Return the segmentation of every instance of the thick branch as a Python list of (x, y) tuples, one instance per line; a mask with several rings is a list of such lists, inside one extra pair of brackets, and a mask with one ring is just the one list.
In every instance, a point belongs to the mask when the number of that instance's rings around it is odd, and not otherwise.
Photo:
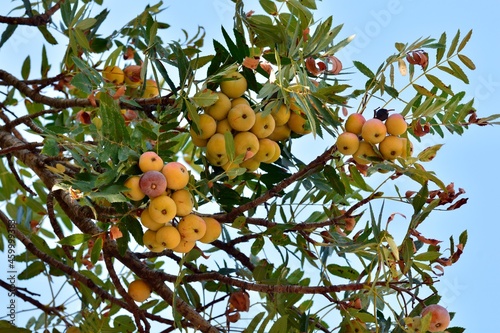
[(14, 25), (40, 26), (48, 24), (51, 20), (52, 15), (59, 10), (60, 6), (64, 1), (64, 0), (57, 2), (53, 7), (49, 8), (44, 14), (33, 15), (32, 17), (12, 17), (0, 16), (0, 23), (4, 23)]

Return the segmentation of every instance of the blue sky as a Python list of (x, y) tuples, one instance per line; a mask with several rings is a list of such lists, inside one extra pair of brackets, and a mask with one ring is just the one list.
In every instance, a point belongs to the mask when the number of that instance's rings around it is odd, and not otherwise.
[[(469, 240), (464, 252), (458, 263), (446, 270), (438, 285), (443, 297), (443, 304), (451, 311), (458, 312), (452, 325), (466, 327), (468, 332), (492, 332), (490, 318), (496, 318), (500, 291), (494, 286), (500, 274), (496, 247), (500, 233), (499, 211), (496, 198), (496, 190), (500, 187), (498, 147), (500, 132), (497, 127), (472, 127), (462, 136), (446, 136), (444, 140), (439, 138), (424, 138), (423, 144), (445, 143), (435, 159), (425, 167), (436, 172), (445, 183), (454, 182), (456, 188), (464, 188), (469, 199), (468, 204), (456, 211), (436, 213), (421, 227), (426, 236), (443, 240), (445, 245), (449, 236), (453, 235), (456, 239), (463, 230), (468, 229)], [(499, 50), (500, 32), (498, 25), (498, 3), (490, 0), (475, 6), (469, 1), (330, 1), (318, 2), (319, 9), (316, 18), (333, 15), (335, 24), (345, 24), (341, 34), (342, 38), (356, 33), (356, 38), (339, 56), (345, 67), (350, 67), (349, 61), (358, 60), (375, 69), (394, 49), (394, 42), (411, 42), (420, 37), (438, 37), (446, 31), (450, 40), (459, 28), (463, 35), (472, 28), (474, 33), (464, 53), (476, 63), (477, 70), (467, 72), (471, 84), (463, 87), (456, 81), (450, 79), (455, 90), (464, 90), (475, 99), (475, 106), (480, 117), (499, 112), (498, 108), (500, 88), (500, 67), (497, 63)], [(173, 25), (170, 29), (161, 32), (164, 41), (180, 38), (182, 27), (194, 35), (198, 25), (203, 26), (207, 33), (205, 45), (210, 48), (212, 38), (221, 39), (220, 26), (231, 29), (233, 6), (229, 0), (204, 1), (200, 0), (164, 1), (165, 10), (158, 19)], [(40, 68), (36, 63), (41, 47), (37, 34), (27, 28), (19, 32), (0, 52), (0, 63), (9, 64), (9, 68), (19, 67), (28, 50), (32, 53), (33, 68)], [(138, 11), (144, 8), (146, 1), (129, 2), (104, 0), (111, 9), (109, 24), (113, 22), (119, 27), (135, 16)], [(302, 160), (307, 161), (323, 151), (327, 144), (312, 144), (308, 139), (296, 144)], [(258, 1), (246, 1), (246, 10), (259, 9)], [(364, 83), (361, 75), (353, 75), (351, 85), (356, 86)], [(437, 73), (438, 77), (448, 78), (445, 74)], [(110, 31), (116, 27), (109, 26)]]

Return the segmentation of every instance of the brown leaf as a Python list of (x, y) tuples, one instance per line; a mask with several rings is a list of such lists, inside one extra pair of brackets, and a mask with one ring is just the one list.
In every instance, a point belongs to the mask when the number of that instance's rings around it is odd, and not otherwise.
[(343, 67), (342, 64), (338, 58), (334, 56), (331, 56), (327, 57), (327, 62), (331, 64), (332, 66), (332, 68), (331, 69), (327, 71), (327, 73), (336, 75), (337, 74), (341, 71)]
[(414, 122), (412, 128), (413, 126), (413, 131), (416, 136), (421, 137), (422, 137), (430, 132), (430, 124), (428, 123), (424, 124), (424, 126), (421, 125), (420, 120), (419, 122), (418, 120)]
[(317, 63), (315, 59), (311, 57), (308, 57), (305, 62), (306, 66), (306, 68), (312, 75), (317, 76), (321, 74), (324, 70), (322, 70), (319, 68)]
[(421, 233), (414, 229), (411, 229), (410, 231), (411, 235), (415, 236), (418, 240), (426, 244), (429, 244), (435, 246), (442, 242), (443, 241), (441, 241), (434, 239), (430, 239), (425, 237), (421, 235)]
[(261, 57), (245, 57), (242, 63), (243, 66), (254, 70), (259, 66), (260, 58)]
[(250, 306), (249, 294), (245, 291), (238, 291), (240, 292), (236, 292), (232, 293), (229, 299), (230, 308), (231, 307), (239, 311), (248, 311)]
[(463, 205), (467, 203), (468, 199), (469, 198), (463, 198), (461, 199), (460, 199), (456, 202), (448, 207), (447, 210), (454, 210), (459, 208)]
[(114, 225), (110, 228), (109, 233), (111, 240), (119, 239), (119, 238), (123, 237), (123, 233), (120, 230), (118, 226)]
[(234, 312), (236, 313), (228, 314), (227, 317), (227, 321), (231, 323), (236, 323), (240, 318), (240, 313), (238, 312)]

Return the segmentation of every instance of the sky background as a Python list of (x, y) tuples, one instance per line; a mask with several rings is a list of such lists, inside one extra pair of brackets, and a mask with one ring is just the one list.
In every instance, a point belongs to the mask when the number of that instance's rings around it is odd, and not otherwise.
[[(454, 181), (456, 188), (465, 188), (468, 204), (455, 211), (433, 213), (420, 230), (428, 237), (442, 240), (445, 248), (449, 237), (453, 235), (456, 240), (463, 230), (468, 230), (469, 239), (463, 255), (455, 265), (447, 268), (437, 287), (443, 297), (441, 304), (457, 314), (452, 325), (466, 327), (468, 332), (493, 332), (490, 319), (497, 317), (500, 292), (496, 285), (500, 271), (497, 245), (500, 232), (499, 211), (497, 193), (500, 186), (500, 178), (498, 173), (500, 132), (498, 127), (472, 127), (461, 136), (448, 134), (444, 139), (423, 137), (421, 147), (445, 142), (434, 161), (426, 163), (426, 169), (434, 171), (447, 184)], [(338, 55), (346, 68), (352, 67), (351, 60), (359, 60), (375, 70), (394, 50), (394, 42), (411, 42), (420, 37), (432, 36), (438, 38), (442, 32), (447, 32), (449, 41), (459, 28), (464, 36), (471, 28), (474, 32), (472, 38), (463, 52), (476, 63), (477, 70), (467, 72), (470, 82), (469, 86), (462, 86), (457, 80), (449, 79), (455, 90), (465, 90), (470, 98), (474, 98), (478, 116), (482, 117), (499, 112), (500, 68), (497, 64), (500, 44), (500, 29), (498, 23), (499, 1), (483, 1), (478, 5), (468, 1), (329, 1), (318, 2), (319, 11), (314, 16), (319, 19), (332, 15), (336, 24), (344, 24), (340, 39), (356, 33), (355, 41)], [(203, 1), (199, 0), (164, 1), (165, 11), (159, 15), (159, 20), (171, 24), (171, 28), (161, 32), (164, 42), (182, 38), (181, 28), (193, 35), (199, 25), (205, 28), (207, 53), (211, 53), (211, 42), (213, 38), (221, 40), (221, 24), (228, 30), (232, 28), (233, 3), (228, 0)], [(32, 28), (22, 27), (0, 51), (0, 66), (12, 71), (14, 75), (19, 75), (21, 64), (27, 53), (32, 54), (32, 68), (38, 68), (42, 42)], [(144, 8), (148, 1), (130, 1), (104, 0), (104, 4), (112, 10), (106, 24), (109, 32), (122, 26)], [(298, 141), (294, 147), (303, 161), (310, 161), (333, 142), (312, 142), (310, 137), (306, 140)], [(364, 84), (364, 77), (356, 74), (349, 83), (354, 86)], [(257, 1), (245, 1), (245, 10), (260, 9)], [(52, 55), (55, 67), (59, 57), (57, 48)], [(448, 75), (435, 72), (442, 80), (448, 80)], [(3, 306), (4, 290), (0, 290), (0, 302)], [(406, 220), (397, 218), (394, 223), (406, 224)], [(5, 279), (3, 271), (0, 278)]]

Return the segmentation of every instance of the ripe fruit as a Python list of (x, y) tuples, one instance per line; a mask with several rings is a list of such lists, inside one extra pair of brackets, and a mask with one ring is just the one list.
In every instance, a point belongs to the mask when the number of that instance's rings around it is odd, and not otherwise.
[(123, 70), (124, 74), (124, 82), (129, 86), (132, 88), (136, 88), (140, 86), (142, 84), (141, 73), (141, 66), (137, 65), (130, 65)]
[(365, 141), (361, 141), (360, 143), (359, 141), (359, 147), (357, 151), (353, 154), (353, 158), (356, 162), (357, 163), (363, 165), (367, 165), (373, 162), (368, 159), (365, 158), (368, 157), (377, 157), (377, 154), (371, 144)]
[(208, 141), (209, 140), (205, 139), (198, 138), (193, 128), (190, 128), (190, 134), (192, 142), (195, 146), (200, 147), (206, 147)]
[(263, 112), (259, 112), (255, 114), (255, 122), (250, 131), (256, 135), (259, 139), (268, 137), (274, 130), (275, 126), (275, 121), (271, 114), (264, 116)]
[(141, 213), (140, 220), (142, 225), (152, 231), (156, 231), (165, 225), (164, 223), (159, 223), (152, 219), (147, 208)]
[(175, 203), (176, 205), (176, 216), (185, 216), (191, 213), (193, 209), (194, 204), (192, 195), (189, 191), (184, 189), (180, 189), (171, 194), (171, 196), (170, 196)]
[(165, 192), (167, 188), (167, 182), (165, 176), (161, 172), (157, 171), (147, 171), (140, 177), (139, 184), (141, 191), (151, 198), (157, 197)]
[(146, 172), (151, 170), (160, 171), (163, 167), (164, 163), (161, 157), (156, 153), (152, 151), (147, 151), (149, 152), (145, 152), (140, 156), (138, 164), (142, 172)]
[(349, 116), (346, 121), (345, 126), (345, 130), (348, 132), (353, 133), (357, 135), (360, 135), (363, 126), (366, 121), (363, 115), (359, 113), (354, 113)]
[(148, 211), (152, 219), (158, 223), (166, 223), (171, 221), (176, 215), (176, 205), (174, 201), (170, 197), (166, 195), (162, 195), (155, 198), (151, 200), (148, 207)]
[(143, 280), (139, 279), (130, 283), (128, 287), (128, 293), (134, 301), (138, 302), (142, 302), (146, 300), (146, 299), (150, 297), (152, 290), (151, 286)]
[(222, 92), (230, 98), (237, 98), (243, 95), (247, 88), (247, 82), (243, 75), (236, 71), (231, 73), (227, 74), (222, 78), (224, 80), (220, 84), (220, 88)]
[(190, 176), (188, 171), (182, 163), (178, 162), (169, 162), (162, 167), (161, 173), (165, 176), (167, 183), (167, 189), (178, 190), (184, 188), (188, 184)]
[(266, 162), (264, 162), (270, 164), (277, 161), (281, 155), (281, 149), (278, 143), (274, 141), (272, 141), (275, 147), (275, 152), (273, 156)]
[(310, 126), (309, 128), (308, 120), (299, 114), (295, 112), (291, 112), (290, 117), (287, 123), (288, 126), (291, 130), (293, 132), (300, 135), (303, 135), (311, 133)]
[(257, 161), (266, 163), (270, 161), (275, 155), (276, 146), (277, 144), (273, 141), (269, 139), (265, 138), (259, 140), (259, 149), (255, 155), (252, 157)]
[(154, 231), (149, 229), (144, 232), (143, 237), (143, 244), (151, 251), (157, 253), (161, 252), (165, 249), (163, 245), (156, 240), (156, 231)]
[(205, 235), (207, 226), (204, 220), (200, 217), (194, 214), (190, 214), (184, 217), (178, 222), (177, 228), (182, 238), (187, 241), (195, 241), (201, 239)]
[(232, 128), (237, 131), (249, 131), (255, 123), (256, 118), (254, 110), (248, 105), (244, 104), (238, 104), (229, 110), (227, 117), (229, 123)]
[(387, 133), (397, 136), (402, 134), (406, 132), (408, 126), (404, 118), (401, 114), (396, 113), (389, 116), (385, 122), (385, 125), (387, 129)]
[(403, 140), (397, 136), (389, 135), (379, 144), (379, 150), (385, 160), (393, 160), (398, 157), (402, 155), (405, 148), (404, 145)]
[(168, 249), (172, 249), (178, 246), (181, 240), (181, 237), (179, 232), (176, 227), (170, 225), (166, 225), (158, 230), (156, 233), (156, 241), (161, 244), (164, 248)]
[(78, 327), (74, 326), (69, 327), (66, 331), (66, 333), (81, 333), (81, 331)]
[(440, 332), (445, 330), (449, 326), (450, 322), (450, 317), (449, 312), (442, 306), (437, 304), (433, 304), (424, 308), (421, 313), (422, 318), (429, 314), (431, 315), (430, 325), (428, 330), (431, 332)]
[(139, 182), (140, 180), (140, 176), (131, 176), (124, 182), (124, 186), (130, 189), (130, 191), (127, 191), (123, 193), (125, 196), (134, 201), (138, 201), (142, 200), (145, 196), (145, 195), (140, 188)]
[(123, 84), (125, 77), (123, 70), (120, 67), (116, 66), (108, 66), (103, 69), (102, 75), (104, 79), (117, 85), (119, 85)]
[(276, 107), (272, 109), (271, 114), (275, 121), (275, 125), (277, 126), (281, 126), (285, 125), (288, 121), (290, 117), (291, 113), (289, 109), (283, 104), (282, 104), (278, 107)]
[(353, 319), (348, 322), (345, 327), (344, 333), (361, 333), (366, 332), (366, 327), (365, 323), (355, 319)]
[(231, 132), (232, 130), (232, 129), (227, 118), (217, 122), (217, 124), (216, 133), (220, 133), (223, 134), (226, 132)]
[(222, 227), (220, 223), (215, 219), (210, 217), (202, 217), (206, 224), (206, 230), (205, 234), (199, 241), (203, 243), (210, 243), (216, 240), (220, 235), (222, 231)]
[(190, 133), (192, 138), (196, 137), (198, 139), (204, 139), (206, 140), (210, 138), (216, 131), (217, 124), (214, 118), (213, 118), (209, 115), (205, 114), (201, 114), (199, 117), (199, 125), (198, 123), (199, 134), (197, 133), (191, 128)]
[(159, 94), (159, 90), (156, 81), (152, 79), (147, 79), (149, 80), (146, 80), (144, 91), (143, 90), (142, 97), (144, 98), (148, 98), (157, 97)]
[(225, 118), (232, 107), (231, 101), (230, 100), (225, 94), (221, 92), (217, 92), (218, 99), (213, 105), (209, 106), (205, 112), (209, 115), (216, 120), (221, 120)]
[(353, 133), (348, 132), (344, 132), (338, 136), (336, 143), (337, 148), (339, 152), (345, 155), (351, 155), (355, 153), (358, 149), (359, 147), (359, 140), (357, 135)]
[(274, 141), (280, 141), (288, 139), (291, 135), (291, 131), (290, 127), (286, 124), (282, 126), (276, 126), (273, 132), (267, 137), (270, 139)]
[(240, 167), (246, 168), (248, 172), (253, 172), (257, 170), (260, 166), (260, 162), (254, 159), (254, 158), (250, 158), (240, 163)]
[(209, 140), (207, 144), (207, 158), (210, 164), (217, 166), (220, 166), (226, 163), (228, 159), (226, 149), (225, 142), (225, 138), (223, 134), (215, 133)]
[(189, 241), (181, 238), (181, 240), (178, 246), (172, 249), (172, 251), (180, 253), (186, 253), (193, 249), (196, 243), (196, 241)]
[(234, 140), (235, 150), (236, 156), (243, 155), (244, 157), (244, 161), (249, 158), (251, 158), (258, 152), (259, 148), (259, 140), (253, 133), (249, 132), (241, 132), (235, 135)]
[(233, 106), (240, 104), (245, 104), (250, 105), (249, 101), (246, 98), (242, 97), (237, 97), (239, 98), (232, 99), (231, 102), (231, 107), (235, 107)]
[(378, 119), (374, 118), (366, 121), (362, 128), (361, 135), (364, 140), (370, 143), (375, 144), (380, 143), (384, 139), (387, 134), (387, 130), (383, 122)]

